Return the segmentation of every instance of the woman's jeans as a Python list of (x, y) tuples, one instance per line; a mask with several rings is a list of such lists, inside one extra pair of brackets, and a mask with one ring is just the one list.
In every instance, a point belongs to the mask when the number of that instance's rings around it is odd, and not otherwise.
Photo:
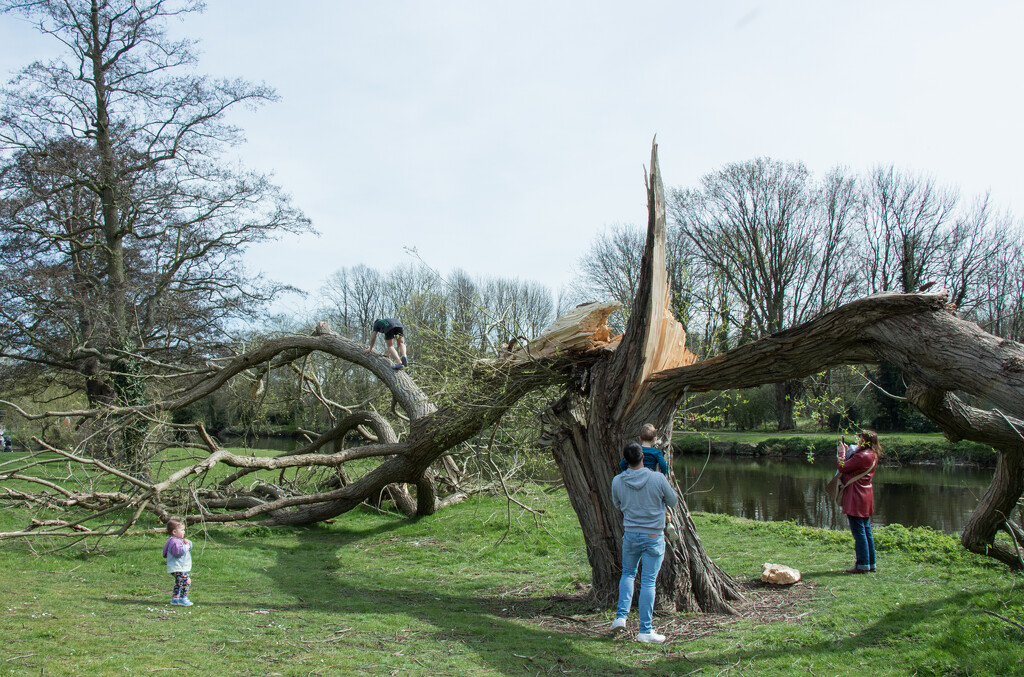
[(641, 582), (638, 602), (639, 618), (639, 633), (652, 633), (652, 620), (655, 595), (655, 583), (665, 555), (665, 542), (663, 532), (656, 535), (650, 535), (643, 533), (626, 532), (623, 536), (622, 549), (622, 572), (619, 585), (619, 597), (616, 618), (625, 618), (631, 606), (638, 564), (641, 564)]
[(862, 570), (874, 570), (876, 566), (874, 541), (869, 517), (862, 517), (848, 516), (849, 523), (854, 540), (856, 557), (856, 568)]

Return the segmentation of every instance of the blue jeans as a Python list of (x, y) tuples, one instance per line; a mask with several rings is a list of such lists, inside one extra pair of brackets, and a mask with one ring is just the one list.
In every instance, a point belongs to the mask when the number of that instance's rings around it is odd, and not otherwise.
[(856, 568), (863, 570), (873, 570), (876, 566), (874, 541), (869, 517), (862, 517), (848, 516), (849, 522), (855, 545), (856, 561)]
[(652, 633), (652, 621), (655, 596), (655, 583), (665, 555), (665, 544), (663, 532), (655, 536), (642, 533), (626, 532), (623, 537), (622, 548), (622, 572), (619, 585), (619, 595), (616, 618), (625, 618), (631, 606), (638, 565), (642, 563), (640, 593), (638, 601), (639, 619), (639, 633)]

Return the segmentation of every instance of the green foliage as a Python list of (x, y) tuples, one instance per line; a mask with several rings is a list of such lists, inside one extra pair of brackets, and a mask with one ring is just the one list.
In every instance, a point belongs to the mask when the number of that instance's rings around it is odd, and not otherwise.
[(811, 436), (804, 436), (782, 437), (769, 437), (757, 445), (758, 453), (766, 455), (784, 455), (799, 456), (807, 458), (812, 458), (830, 453), (834, 456), (836, 447), (835, 437)]
[(735, 426), (739, 430), (747, 430), (761, 427), (774, 411), (774, 396), (771, 386), (762, 386), (757, 388), (694, 394), (684, 399), (678, 414), (678, 429), (683, 430), (696, 430), (719, 429)]
[(941, 438), (931, 438), (917, 439), (910, 435), (879, 436), (883, 447), (883, 460), (895, 459), (904, 462), (926, 461), (925, 462), (965, 461), (982, 465), (994, 465), (996, 460), (995, 452), (990, 446), (963, 440), (955, 443), (951, 443)]
[(951, 562), (955, 560), (965, 560), (974, 558), (960, 544), (958, 538), (927, 527), (908, 528), (899, 524), (892, 524), (873, 530), (876, 549), (880, 552), (900, 552), (908, 554), (912, 558), (932, 562)]
[(245, 537), (258, 538), (266, 538), (272, 534), (271, 529), (265, 526), (260, 526), (256, 526), (248, 527), (241, 530), (240, 534)]

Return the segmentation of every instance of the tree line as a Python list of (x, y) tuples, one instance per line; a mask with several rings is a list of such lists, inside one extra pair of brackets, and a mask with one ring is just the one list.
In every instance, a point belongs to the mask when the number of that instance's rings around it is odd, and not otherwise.
[[(669, 227), (667, 258), (672, 281), (672, 312), (688, 331), (688, 347), (700, 356), (709, 356), (798, 325), (861, 296), (887, 291), (908, 293), (930, 288), (945, 288), (961, 316), (977, 323), (992, 334), (1017, 341), (1024, 339), (1024, 234), (1020, 221), (995, 206), (990, 194), (963, 199), (955, 188), (940, 185), (934, 177), (881, 165), (861, 175), (838, 167), (817, 178), (803, 164), (758, 158), (726, 165), (705, 175), (698, 186), (669, 190), (667, 200)], [(574, 290), (577, 295), (628, 300), (636, 284), (642, 240), (640, 230), (620, 224), (598, 236), (581, 259), (579, 277)], [(903, 396), (905, 388), (898, 372), (883, 364), (873, 376), (881, 390), (874, 390), (884, 428), (901, 427), (910, 415), (891, 395)], [(794, 427), (793, 407), (809, 385), (789, 382), (774, 385), (774, 406), (780, 430)]]

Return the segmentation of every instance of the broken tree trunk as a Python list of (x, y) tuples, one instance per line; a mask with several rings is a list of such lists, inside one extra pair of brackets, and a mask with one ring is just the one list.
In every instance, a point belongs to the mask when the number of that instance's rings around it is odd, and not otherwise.
[[(622, 516), (611, 504), (611, 486), (625, 442), (636, 438), (640, 425), (650, 422), (658, 428), (664, 440), (670, 440), (678, 396), (654, 394), (647, 386), (648, 378), (657, 372), (694, 363), (695, 357), (685, 349), (685, 332), (669, 311), (669, 283), (665, 261), (665, 221), (664, 198), (655, 144), (653, 148), (648, 186), (649, 224), (639, 283), (625, 332), (614, 351), (600, 356), (593, 364), (576, 368), (570, 379), (566, 394), (543, 414), (544, 441), (551, 445), (574, 509), (580, 522), (593, 575), (592, 593), (596, 601), (611, 605), (617, 596), (621, 567)], [(666, 543), (666, 555), (657, 585), (658, 603), (680, 611), (728, 612), (741, 595), (733, 580), (711, 561), (705, 552), (688, 513), (683, 495), (672, 517), (682, 537), (677, 543)]]
[[(1012, 519), (1024, 486), (1024, 422), (999, 411), (986, 411), (965, 405), (956, 395), (912, 381), (908, 384), (907, 397), (923, 413), (940, 427), (946, 437), (952, 441), (967, 439), (992, 446), (998, 453), (997, 465), (991, 482), (961, 533), (961, 542), (969, 551), (992, 557), (1015, 569), (1024, 568), (1024, 552)], [(1007, 532), (1014, 544), (997, 541), (996, 536), (1000, 530)]]

